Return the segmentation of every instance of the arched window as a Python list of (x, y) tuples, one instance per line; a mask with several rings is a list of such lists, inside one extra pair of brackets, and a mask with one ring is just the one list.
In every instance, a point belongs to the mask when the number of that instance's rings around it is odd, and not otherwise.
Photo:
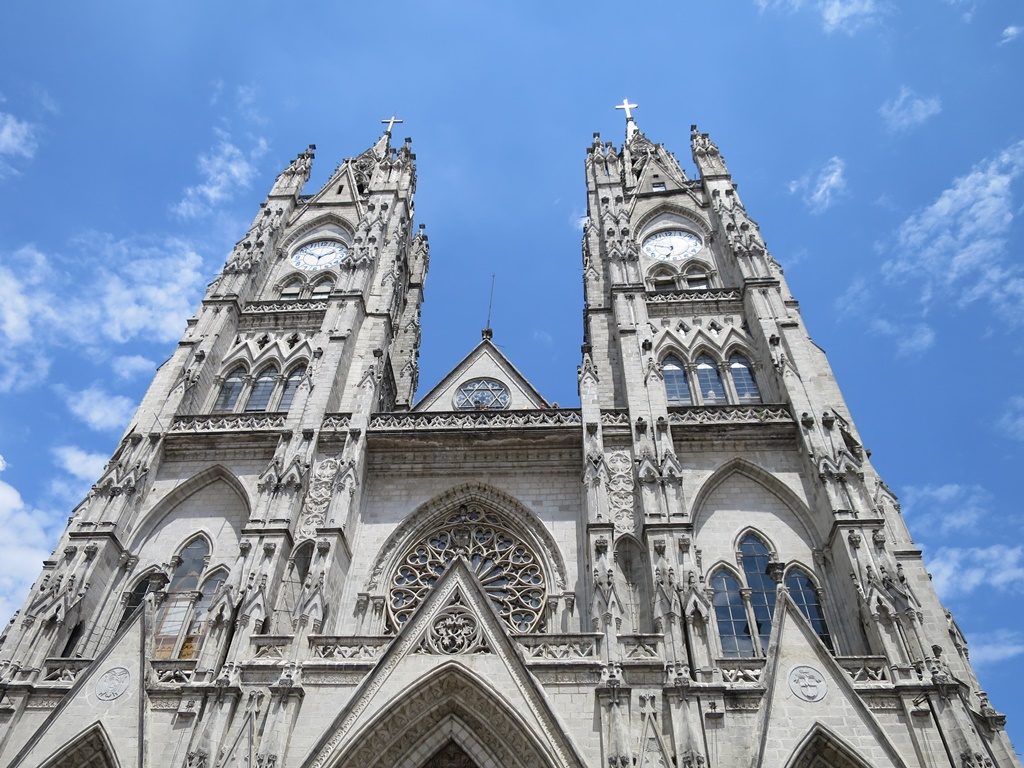
[(306, 372), (306, 365), (299, 365), (290, 372), (284, 382), (281, 397), (276, 410), (281, 411), (285, 411), (289, 410), (293, 401), (298, 388)]
[(785, 584), (793, 601), (808, 620), (815, 632), (830, 651), (834, 650), (816, 588), (810, 577), (802, 568), (792, 567), (785, 577)]
[(677, 357), (670, 355), (663, 360), (662, 367), (667, 398), (670, 404), (692, 405), (692, 399), (688, 379), (683, 364)]
[(148, 593), (156, 590), (155, 586), (151, 579), (147, 577), (138, 582), (134, 589), (128, 594), (125, 600), (125, 607), (121, 618), (118, 625), (118, 629), (124, 626), (144, 600)]
[(184, 659), (196, 658), (201, 647), (202, 640), (208, 628), (208, 614), (217, 591), (227, 578), (225, 570), (219, 570), (205, 580), (201, 589), (199, 597), (192, 611), (192, 617), (188, 625), (188, 629), (177, 658)]
[(333, 280), (329, 278), (325, 278), (314, 285), (312, 291), (312, 298), (322, 299), (328, 297), (334, 288)]
[(630, 536), (620, 537), (615, 546), (614, 557), (616, 563), (615, 580), (624, 620), (621, 629), (622, 634), (634, 633), (638, 634), (652, 631), (651, 592), (645, 554), (642, 549)]
[(244, 385), (245, 369), (243, 365), (238, 365), (229, 372), (224, 381), (214, 407), (214, 412), (230, 412), (234, 410)]
[(776, 583), (768, 573), (768, 566), (771, 559), (770, 550), (763, 540), (754, 534), (747, 534), (741, 541), (739, 547), (744, 572), (750, 592), (750, 598), (762, 651), (766, 651), (771, 631), (773, 617), (776, 601)]
[(708, 355), (703, 355), (698, 358), (696, 366), (697, 383), (703, 402), (707, 404), (725, 404), (727, 399), (724, 386), (715, 363)]
[(739, 582), (728, 570), (721, 568), (713, 574), (710, 581), (713, 591), (713, 602), (723, 655), (730, 658), (741, 657), (749, 657), (754, 655), (752, 639), (744, 603), (741, 595)]
[(189, 618), (190, 608), (209, 554), (209, 546), (204, 538), (198, 536), (182, 549), (178, 557), (178, 562), (167, 588), (167, 595), (161, 603), (156, 620), (156, 628), (154, 642), (154, 658), (167, 659), (175, 656), (182, 630)]
[(744, 403), (761, 403), (761, 397), (755, 380), (753, 376), (752, 367), (748, 359), (737, 353), (731, 356), (729, 360), (731, 375), (739, 402)]
[(272, 366), (268, 366), (259, 374), (254, 382), (245, 407), (245, 412), (253, 412), (266, 411), (277, 382), (277, 369)]
[(312, 541), (307, 541), (299, 546), (294, 552), (285, 571), (279, 591), (277, 606), (274, 616), (273, 627), (268, 630), (280, 634), (287, 634), (294, 631), (293, 624), (311, 564), (314, 550), (314, 545)]
[(299, 299), (302, 289), (302, 285), (301, 281), (297, 279), (293, 279), (286, 284), (281, 290), (281, 294), (280, 295), (282, 299)]
[(684, 277), (684, 283), (687, 289), (705, 289), (710, 287), (710, 278), (707, 272), (703, 268), (696, 266), (692, 266), (686, 270)]
[(658, 291), (673, 291), (677, 289), (676, 279), (674, 273), (662, 269), (652, 276), (651, 281), (653, 290)]

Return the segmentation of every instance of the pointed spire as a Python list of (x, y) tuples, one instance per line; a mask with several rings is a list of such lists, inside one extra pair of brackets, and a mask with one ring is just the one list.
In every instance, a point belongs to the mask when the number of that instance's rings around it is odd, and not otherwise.
[(283, 171), (279, 174), (271, 191), (270, 196), (298, 194), (309, 177), (316, 148), (315, 144), (310, 144), (303, 152), (299, 153)]
[(708, 133), (699, 132), (697, 125), (693, 124), (691, 128), (691, 146), (694, 163), (698, 168), (702, 177), (727, 176), (729, 173), (719, 149)]

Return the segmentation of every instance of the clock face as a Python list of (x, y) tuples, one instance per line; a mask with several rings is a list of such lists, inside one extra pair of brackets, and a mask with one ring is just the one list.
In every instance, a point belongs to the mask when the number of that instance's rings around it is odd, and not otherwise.
[(652, 259), (665, 260), (680, 260), (691, 257), (697, 254), (703, 246), (702, 241), (695, 235), (689, 232), (681, 230), (666, 230), (655, 234), (645, 240), (642, 247), (644, 253)]
[(333, 267), (340, 263), (347, 256), (348, 251), (345, 245), (337, 241), (331, 240), (320, 240), (307, 243), (295, 251), (291, 258), (293, 265), (305, 271), (313, 271)]

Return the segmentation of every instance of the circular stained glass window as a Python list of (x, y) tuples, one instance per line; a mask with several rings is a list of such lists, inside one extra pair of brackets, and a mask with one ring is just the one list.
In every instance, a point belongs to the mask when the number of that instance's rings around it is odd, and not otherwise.
[(508, 408), (510, 401), (510, 394), (507, 386), (501, 382), (490, 378), (480, 378), (466, 382), (459, 387), (454, 400), (454, 405), (457, 410), (498, 410)]

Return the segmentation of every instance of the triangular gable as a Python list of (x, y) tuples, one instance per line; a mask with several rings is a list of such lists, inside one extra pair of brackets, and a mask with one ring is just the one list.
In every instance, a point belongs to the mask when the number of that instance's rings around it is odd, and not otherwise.
[(861, 760), (877, 768), (907, 768), (905, 763), (858, 692), (847, 674), (827, 650), (787, 593), (779, 593), (764, 671), (765, 699), (758, 716), (755, 768), (768, 767), (777, 768), (775, 761), (766, 755), (768, 747), (787, 756), (778, 766), (788, 764), (805, 745), (805, 738), (810, 732), (821, 733), (826, 717), (837, 739), (859, 746)]
[[(447, 695), (466, 705), (462, 712), (438, 711), (435, 718), (477, 719), (480, 728), (491, 728), (491, 749), (504, 749), (503, 765), (521, 764), (524, 768), (583, 768), (584, 763), (546, 699), (541, 686), (531, 674), (484, 590), (463, 557), (458, 557), (448, 567), (423, 602), (411, 616), (372, 671), (365, 678), (302, 765), (306, 768), (330, 768), (390, 764), (391, 755), (382, 755), (382, 750), (411, 750), (429, 734), (407, 729), (405, 738), (394, 729), (430, 720), (432, 707)], [(509, 740), (517, 740), (521, 749), (508, 749)]]
[(458, 387), (472, 379), (491, 378), (502, 382), (509, 388), (510, 396), (509, 410), (544, 409), (551, 407), (543, 397), (491, 340), (485, 338), (418, 402), (412, 411), (455, 411), (454, 399)]
[[(37, 768), (76, 742), (83, 735), (100, 726), (106, 744), (119, 768), (140, 768), (143, 764), (144, 734), (143, 730), (145, 699), (144, 681), (145, 665), (145, 645), (148, 603), (144, 603), (88, 668), (82, 671), (75, 683), (38, 729), (28, 739), (7, 768)], [(126, 724), (109, 730), (101, 727), (103, 723)]]

